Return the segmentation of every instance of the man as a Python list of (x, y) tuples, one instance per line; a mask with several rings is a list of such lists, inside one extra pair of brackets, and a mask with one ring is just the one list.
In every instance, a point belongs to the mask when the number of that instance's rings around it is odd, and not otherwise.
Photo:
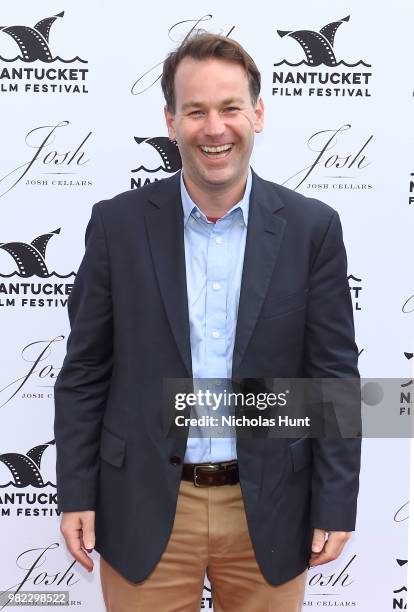
[(168, 379), (224, 379), (331, 378), (358, 377), (357, 353), (339, 216), (331, 207), (259, 178), (248, 166), (256, 134), (263, 129), (264, 108), (260, 93), (260, 74), (251, 58), (236, 41), (204, 33), (189, 37), (164, 63), (162, 86), (166, 101), (165, 114), (170, 139), (177, 141), (183, 164), (182, 173), (94, 206), (86, 237), (86, 249), (68, 305), (72, 327), (67, 354), (55, 388), (58, 499), (63, 514), (62, 531), (72, 555), (90, 571), (93, 564), (88, 554), (94, 546), (101, 555), (101, 576), (106, 608), (112, 612), (146, 610), (193, 612), (199, 609), (205, 571), (210, 576), (215, 612), (291, 612), (301, 610), (307, 567), (328, 562), (338, 557), (355, 526), (360, 450), (359, 439), (284, 439), (248, 437), (197, 438), (164, 434), (163, 383)]

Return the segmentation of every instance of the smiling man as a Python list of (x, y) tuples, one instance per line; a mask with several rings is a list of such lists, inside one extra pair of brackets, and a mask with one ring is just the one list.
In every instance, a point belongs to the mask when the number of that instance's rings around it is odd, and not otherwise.
[(182, 173), (95, 205), (86, 235), (86, 251), (69, 300), (71, 327), (67, 355), (55, 386), (58, 495), (63, 535), (72, 554), (90, 572), (94, 564), (88, 554), (94, 546), (101, 555), (101, 581), (108, 612), (149, 611), (198, 612), (206, 572), (210, 580), (215, 612), (299, 612), (302, 606), (308, 565), (324, 564), (338, 557), (355, 526), (360, 458), (360, 439), (242, 437), (233, 431), (223, 436), (166, 436), (163, 430), (163, 382), (167, 379), (189, 379), (195, 388), (208, 378), (221, 392), (231, 388), (235, 381), (286, 378), (358, 378), (351, 300), (347, 280), (346, 257), (338, 214), (331, 207), (259, 178), (249, 166), (255, 135), (263, 129), (264, 107), (260, 94), (260, 74), (253, 60), (237, 42), (224, 37), (200, 33), (189, 38), (165, 60), (161, 82), (166, 102), (165, 116), (170, 138), (177, 141), (182, 159)]

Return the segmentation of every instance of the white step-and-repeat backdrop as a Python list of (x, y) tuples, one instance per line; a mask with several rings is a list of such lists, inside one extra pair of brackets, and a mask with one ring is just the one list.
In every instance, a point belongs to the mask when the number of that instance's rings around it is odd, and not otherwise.
[[(97, 567), (91, 576), (72, 561), (63, 544), (56, 507), (53, 385), (63, 359), (68, 331), (66, 304), (83, 252), (84, 232), (93, 202), (168, 176), (180, 168), (180, 159), (169, 145), (163, 117), (163, 101), (159, 84), (160, 66), (166, 54), (195, 27), (234, 37), (252, 54), (261, 70), (266, 111), (265, 131), (257, 137), (252, 165), (261, 176), (332, 204), (340, 213), (348, 253), (350, 290), (353, 302), (362, 377), (399, 377), (405, 389), (389, 408), (405, 420), (411, 408), (414, 305), (412, 230), (414, 207), (414, 182), (412, 101), (414, 82), (409, 42), (414, 15), (414, 6), (399, 0), (385, 7), (356, 1), (293, 0), (287, 3), (191, 2), (144, 4), (136, 2), (24, 0), (2, 5), (0, 12), (0, 214), (0, 305), (1, 327), (0, 411), (0, 591), (69, 591), (71, 606), (89, 612), (103, 611)], [(305, 608), (352, 608), (361, 612), (406, 609), (407, 592), (408, 463), (409, 439), (364, 439), (358, 526), (339, 561), (310, 570)], [(201, 609), (212, 609), (211, 595), (206, 581)]]

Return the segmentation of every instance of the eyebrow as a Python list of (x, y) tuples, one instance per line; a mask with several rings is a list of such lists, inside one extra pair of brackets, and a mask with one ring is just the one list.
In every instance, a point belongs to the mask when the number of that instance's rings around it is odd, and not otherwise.
[[(244, 103), (244, 101), (242, 98), (234, 97), (235, 98), (230, 98), (226, 99), (221, 102), (221, 105), (226, 106), (233, 104), (238, 104), (240, 105)], [(200, 107), (204, 106), (202, 102), (193, 101), (189, 101), (189, 102), (184, 103), (181, 108), (183, 111), (188, 109), (189, 108)]]

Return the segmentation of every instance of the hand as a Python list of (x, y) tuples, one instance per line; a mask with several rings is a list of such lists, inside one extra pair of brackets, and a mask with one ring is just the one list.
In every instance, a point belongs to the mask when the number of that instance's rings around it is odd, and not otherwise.
[(341, 553), (346, 543), (350, 538), (352, 532), (334, 531), (325, 532), (324, 530), (315, 528), (313, 533), (312, 552), (309, 562), (309, 567), (324, 564), (337, 559)]
[(68, 549), (74, 558), (87, 570), (91, 572), (93, 568), (93, 561), (87, 553), (91, 553), (95, 545), (95, 534), (94, 530), (95, 520), (95, 511), (81, 511), (79, 512), (63, 512), (60, 530), (64, 537)]

